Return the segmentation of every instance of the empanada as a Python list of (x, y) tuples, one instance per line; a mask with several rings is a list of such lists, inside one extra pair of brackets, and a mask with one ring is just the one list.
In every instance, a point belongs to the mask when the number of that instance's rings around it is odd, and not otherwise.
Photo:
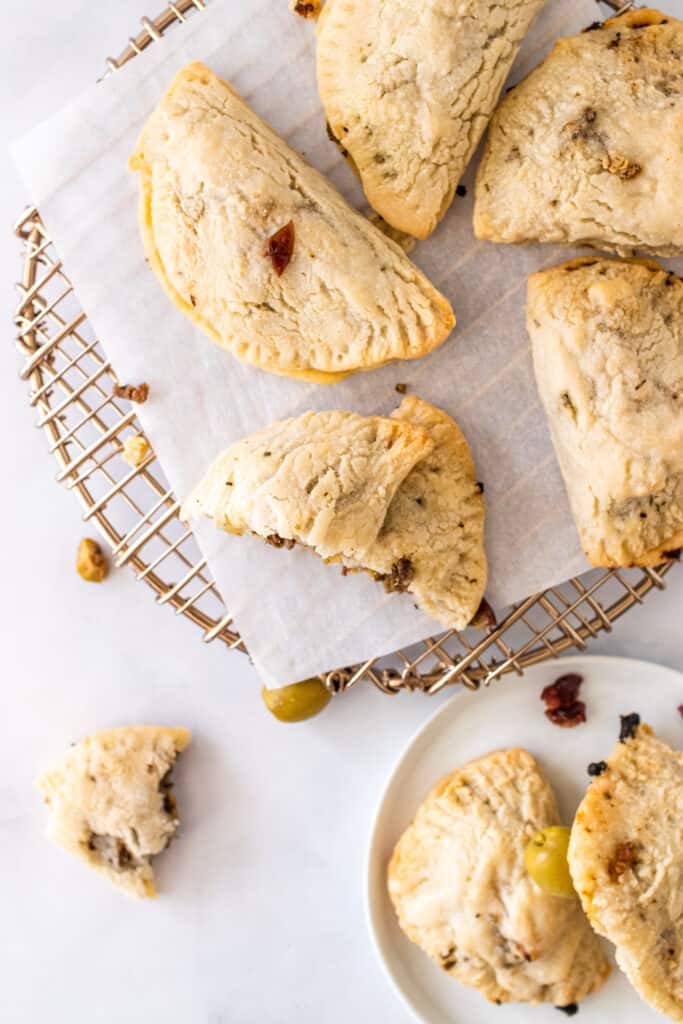
[(651, 10), (637, 8), (577, 36), (559, 40), (549, 57), (504, 99), (491, 121), (486, 148), (477, 174), (474, 222), (476, 236), (498, 242), (540, 241), (595, 246), (629, 255), (636, 249), (652, 254), (671, 255), (683, 252), (683, 74), (683, 22)]
[(179, 825), (179, 821), (170, 775), (177, 757), (190, 743), (191, 735), (187, 729), (149, 726), (115, 728), (93, 734), (69, 749), (59, 764), (36, 780), (50, 810), (48, 834), (51, 839), (128, 894), (137, 897), (156, 896), (151, 860), (169, 845)]
[(651, 261), (625, 261), (587, 257), (534, 274), (529, 280), (527, 319), (537, 380), (583, 548), (592, 564), (600, 566), (654, 565), (683, 545), (683, 281)]
[(683, 755), (658, 739), (648, 725), (637, 725), (632, 736), (619, 743), (609, 759), (605, 770), (593, 780), (577, 812), (570, 836), (569, 855), (570, 870), (585, 911), (595, 930), (615, 944), (617, 962), (643, 1000), (675, 1021), (683, 1021)]
[(486, 562), (483, 545), (484, 503), (467, 443), (452, 419), (422, 400), (409, 396), (391, 418), (362, 416), (340, 411), (310, 413), (276, 423), (235, 444), (218, 457), (182, 508), (182, 518), (206, 514), (219, 527), (233, 533), (253, 532), (279, 547), (301, 543), (328, 561), (341, 563), (346, 569), (368, 571), (389, 590), (411, 592), (419, 606), (447, 627), (463, 629), (479, 608), (486, 583)]
[(483, 485), (477, 482), (474, 464), (467, 441), (457, 425), (447, 414), (417, 397), (407, 395), (391, 418), (424, 429), (434, 444), (433, 450), (415, 465), (396, 492), (376, 540), (368, 547), (363, 556), (363, 567), (381, 575), (390, 589), (395, 566), (408, 560), (412, 568), (412, 576), (407, 588), (413, 595), (419, 607), (442, 624), (457, 629), (464, 629), (480, 606), (487, 580), (487, 564), (484, 549), (484, 512)]
[(427, 237), (450, 206), (457, 184), (480, 139), (523, 38), (545, 0), (471, 0), (459, 5), (450, 0), (423, 0), (418, 9), (411, 0), (327, 0), (318, 27), (318, 76), (319, 90), (331, 132), (358, 171), (369, 203), (394, 227), (422, 239)]
[(422, 803), (413, 821), (398, 842), (388, 867), (388, 889), (402, 930), (449, 975), (495, 1002), (548, 1002), (563, 1008), (575, 1003), (600, 988), (610, 971), (597, 939), (583, 914), (578, 900), (549, 895), (538, 888), (527, 872), (524, 861), (525, 846), (538, 830), (559, 823), (555, 797), (532, 756), (524, 749), (511, 749), (492, 753), (470, 763), (441, 780)]
[(455, 325), (451, 306), (398, 247), (348, 205), (332, 186), (262, 122), (233, 89), (201, 64), (191, 64), (178, 74), (145, 126), (129, 165), (140, 173), (142, 231), (147, 259), (177, 308), (221, 346), (263, 370), (319, 382), (333, 382), (357, 370), (374, 368), (392, 360), (417, 358), (440, 345)]

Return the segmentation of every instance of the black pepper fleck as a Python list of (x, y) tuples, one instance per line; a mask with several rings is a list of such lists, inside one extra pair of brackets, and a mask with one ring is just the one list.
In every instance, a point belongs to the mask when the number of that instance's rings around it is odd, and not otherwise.
[(467, 194), (467, 189), (465, 185), (459, 184), (456, 188), (456, 195), (460, 197), (465, 197)]
[(588, 765), (587, 771), (588, 775), (593, 777), (601, 775), (607, 768), (607, 763), (603, 760), (597, 762), (593, 762)]

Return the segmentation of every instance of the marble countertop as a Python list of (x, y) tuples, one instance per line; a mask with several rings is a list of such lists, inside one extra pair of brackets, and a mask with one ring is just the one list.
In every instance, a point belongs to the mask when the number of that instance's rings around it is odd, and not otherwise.
[[(17, 375), (21, 359), (12, 342), (13, 283), (20, 273), (19, 248), (10, 228), (29, 200), (3, 146), (0, 256), (6, 343), (0, 348), (0, 441), (3, 478), (0, 529), (3, 540), (0, 630), (4, 660), (0, 755), (1, 1020), (10, 1024), (162, 1021), (171, 1024), (245, 1024), (411, 1020), (383, 978), (367, 935), (362, 902), (367, 835), (385, 777), (408, 738), (446, 694), (431, 701), (418, 695), (389, 699), (367, 685), (355, 689), (309, 725), (285, 728), (263, 712), (255, 673), (244, 656), (200, 643), (195, 626), (158, 607), (128, 569), (115, 572), (101, 588), (82, 583), (73, 570), (75, 548), (85, 531), (73, 496), (53, 481), (56, 469)], [(43, 839), (44, 810), (32, 783), (36, 773), (75, 739), (94, 729), (136, 720), (188, 725), (196, 739), (180, 770), (179, 797), (185, 832), (160, 865), (161, 900), (147, 904), (128, 901)], [(5, 143), (102, 74), (106, 55), (118, 53), (149, 8), (149, 0), (61, 0), (27, 0), (11, 7), (0, 44), (0, 132)], [(666, 593), (655, 594), (589, 650), (652, 659), (676, 667), (683, 665), (683, 569), (674, 569)]]

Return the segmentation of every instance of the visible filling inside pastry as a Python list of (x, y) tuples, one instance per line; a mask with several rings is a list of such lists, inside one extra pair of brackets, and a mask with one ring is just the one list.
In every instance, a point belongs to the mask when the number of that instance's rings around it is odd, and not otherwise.
[(412, 562), (409, 558), (403, 557), (393, 564), (390, 573), (384, 574), (373, 574), (375, 579), (379, 582), (383, 583), (384, 587), (387, 592), (396, 592), (401, 593), (407, 591), (415, 575), (415, 568)]
[[(172, 766), (160, 780), (158, 786), (160, 813), (164, 822), (162, 829), (163, 837), (159, 848), (151, 851), (142, 848), (137, 830), (132, 826), (122, 835), (102, 834), (92, 831), (87, 839), (87, 850), (104, 865), (119, 873), (135, 871), (141, 868), (149, 867), (154, 857), (168, 848), (176, 833), (180, 823), (175, 796), (173, 792)], [(150, 764), (149, 771), (154, 770)]]
[(99, 857), (103, 862), (116, 871), (126, 871), (147, 861), (139, 860), (135, 854), (121, 838), (109, 835), (102, 835), (92, 832), (88, 841), (88, 849)]

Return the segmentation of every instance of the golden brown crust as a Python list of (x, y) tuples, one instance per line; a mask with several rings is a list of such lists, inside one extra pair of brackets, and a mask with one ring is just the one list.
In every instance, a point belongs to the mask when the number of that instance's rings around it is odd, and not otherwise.
[(593, 780), (579, 807), (572, 828), (569, 849), (570, 870), (585, 911), (595, 930), (615, 944), (617, 961), (641, 997), (675, 1021), (683, 1021), (683, 929), (681, 911), (683, 875), (683, 755), (658, 739), (648, 725), (638, 725), (634, 736), (618, 743), (607, 762), (607, 768)]
[(310, 413), (274, 424), (237, 443), (220, 455), (184, 504), (181, 518), (206, 515), (220, 528), (236, 535), (249, 531), (278, 546), (305, 545), (328, 562), (341, 563), (347, 571), (367, 571), (389, 591), (410, 592), (418, 606), (448, 628), (462, 629), (471, 621), (481, 603), (488, 575), (484, 544), (484, 501), (467, 441), (451, 417), (415, 396), (408, 396), (390, 418), (361, 416), (341, 411)]
[(683, 545), (683, 282), (654, 261), (641, 259), (622, 261), (598, 257), (581, 257), (529, 277), (527, 317), (537, 381), (584, 550), (592, 565), (607, 567), (657, 565)]
[(413, 822), (399, 839), (388, 867), (388, 889), (403, 932), (454, 979), (477, 989), (488, 999), (497, 1002), (547, 1002), (563, 1007), (600, 988), (610, 970), (577, 902), (545, 894), (531, 881), (524, 864), (524, 847), (537, 830), (559, 822), (554, 795), (529, 752), (518, 748), (493, 752), (471, 762), (439, 781), (420, 806)]
[(505, 97), (491, 120), (487, 143), (478, 169), (475, 193), (474, 226), (476, 237), (509, 244), (536, 241), (589, 246), (630, 256), (636, 251), (669, 257), (683, 252), (683, 211), (679, 184), (683, 163), (680, 140), (683, 117), (683, 89), (678, 68), (683, 56), (683, 22), (651, 10), (635, 10), (606, 22), (596, 30), (558, 41), (549, 56)]
[[(180, 71), (145, 126), (128, 166), (140, 174), (140, 225), (149, 264), (174, 304), (217, 343), (238, 357), (267, 371), (319, 383), (335, 383), (353, 372), (379, 367), (395, 359), (416, 358), (443, 343), (455, 323), (451, 306), (401, 250), (346, 204), (334, 188), (260, 120), (229, 84), (198, 63)], [(293, 244), (285, 270), (278, 273), (266, 255), (267, 241), (291, 223)]]
[(156, 896), (151, 859), (169, 844), (179, 823), (169, 777), (177, 756), (189, 745), (192, 736), (187, 729), (158, 726), (126, 726), (98, 732), (70, 747), (60, 762), (38, 779), (37, 784), (50, 808), (48, 834), (53, 841), (128, 894), (140, 898)]
[(326, 4), (319, 22), (317, 68), (319, 89), (330, 131), (360, 178), (369, 202), (392, 226), (417, 238), (427, 238), (451, 205), (457, 185), (478, 144), (523, 39), (544, 0), (470, 0), (463, 6), (446, 0), (421, 0), (418, 17), (409, 4), (370, 0), (335, 0)]

